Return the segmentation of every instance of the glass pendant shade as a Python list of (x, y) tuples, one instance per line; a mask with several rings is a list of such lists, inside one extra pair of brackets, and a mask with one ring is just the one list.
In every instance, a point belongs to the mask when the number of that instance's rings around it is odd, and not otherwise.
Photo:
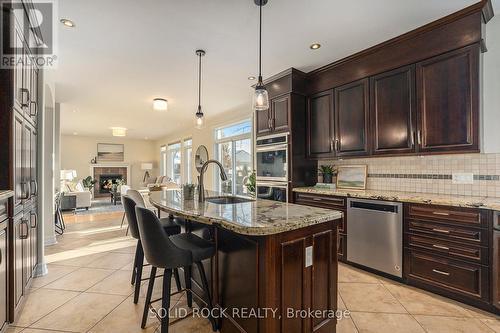
[(253, 105), (255, 110), (259, 111), (268, 110), (269, 108), (269, 100), (268, 93), (266, 89), (263, 85), (258, 85), (255, 90), (253, 100)]
[(195, 116), (195, 127), (198, 129), (202, 129), (204, 125), (204, 115), (200, 108), (198, 111)]

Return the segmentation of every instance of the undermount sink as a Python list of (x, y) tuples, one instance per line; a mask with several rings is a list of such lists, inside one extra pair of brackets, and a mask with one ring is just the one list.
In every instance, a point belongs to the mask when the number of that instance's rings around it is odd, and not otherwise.
[(232, 196), (221, 196), (217, 197), (211, 197), (204, 199), (207, 201), (211, 203), (218, 204), (235, 204), (248, 202), (255, 201), (252, 199), (247, 198)]

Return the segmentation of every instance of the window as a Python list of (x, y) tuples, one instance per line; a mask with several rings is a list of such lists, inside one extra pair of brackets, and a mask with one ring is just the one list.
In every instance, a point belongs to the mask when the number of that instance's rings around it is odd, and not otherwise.
[(167, 176), (171, 178), (175, 182), (180, 185), (181, 181), (181, 144), (179, 141), (178, 143), (168, 144), (167, 155)]
[(216, 187), (220, 192), (236, 195), (247, 195), (248, 193), (245, 183), (252, 172), (253, 167), (251, 134), (252, 130), (252, 126), (251, 119), (243, 122), (218, 129), (215, 130), (216, 143), (215, 147), (217, 159), (221, 162), (228, 176), (228, 181), (221, 183), (218, 170), (216, 170)]
[(183, 143), (183, 153), (184, 169), (184, 173), (183, 180), (184, 178), (184, 183), (192, 183), (192, 163), (193, 165), (192, 156), (192, 139), (185, 139)]
[(164, 144), (160, 149), (160, 176), (166, 176), (167, 174), (167, 148)]

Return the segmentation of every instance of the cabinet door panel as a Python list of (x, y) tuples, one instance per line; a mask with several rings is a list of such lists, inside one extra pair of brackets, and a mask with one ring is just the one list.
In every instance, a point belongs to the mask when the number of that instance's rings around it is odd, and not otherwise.
[(333, 96), (332, 91), (328, 91), (310, 97), (308, 109), (308, 157), (333, 157), (334, 153), (332, 145), (332, 141), (334, 134), (333, 103)]
[(14, 173), (14, 187), (15, 191), (14, 202), (14, 210), (22, 204), (23, 197), (27, 194), (25, 192), (27, 188), (24, 182), (23, 177), (23, 135), (23, 129), (24, 127), (22, 115), (21, 116), (18, 112), (14, 112), (14, 157), (13, 159), (14, 163), (13, 167)]
[(285, 132), (289, 130), (290, 106), (290, 97), (288, 94), (287, 96), (276, 98), (271, 101), (272, 117), (272, 126), (274, 132)]
[(479, 128), (479, 82), (478, 78), (479, 68), (479, 46), (473, 45), (417, 64), (417, 107), (419, 114), (419, 136), (420, 150), (425, 152), (436, 151), (479, 151), (479, 138), (478, 134)]
[(23, 273), (23, 244), (24, 242), (22, 238), (24, 227), (22, 219), (24, 217), (20, 214), (15, 220), (13, 224), (14, 232), (14, 244), (13, 248), (14, 252), (13, 254), (14, 262), (13, 272), (14, 298), (14, 306), (17, 306), (23, 294), (24, 287), (23, 280), (24, 282)]
[(265, 110), (263, 111), (256, 111), (256, 131), (257, 135), (269, 134), (271, 131), (269, 110)]
[(369, 109), (368, 100), (368, 79), (364, 79), (335, 89), (335, 113), (336, 154), (338, 156), (360, 156), (368, 154), (368, 113)]
[[(23, 76), (24, 72), (22, 64), (20, 61), (16, 61), (16, 64), (14, 68), (14, 99), (15, 105), (19, 110), (22, 108), (23, 82)], [(22, 50), (23, 40), (21, 28), (15, 23), (14, 37), (13, 35), (14, 41), (14, 47), (17, 52), (16, 55), (16, 59), (23, 59), (24, 56)]]
[(8, 302), (7, 297), (7, 262), (8, 258), (7, 247), (7, 237), (6, 229), (0, 231), (0, 330), (3, 325), (7, 320), (7, 306)]
[(371, 97), (370, 101), (371, 109), (370, 113), (373, 148), (373, 154), (393, 154), (410, 153), (415, 151), (414, 141), (415, 109), (415, 67), (412, 65), (373, 77), (370, 81), (370, 91)]
[(24, 121), (22, 147), (23, 154), (22, 163), (22, 173), (23, 183), (26, 184), (25, 187), (27, 192), (26, 196), (25, 207), (30, 206), (31, 204), (31, 187), (32, 183), (31, 180), (32, 168), (35, 168), (37, 166), (32, 166), (32, 153), (31, 149), (33, 140), (33, 130), (30, 124)]

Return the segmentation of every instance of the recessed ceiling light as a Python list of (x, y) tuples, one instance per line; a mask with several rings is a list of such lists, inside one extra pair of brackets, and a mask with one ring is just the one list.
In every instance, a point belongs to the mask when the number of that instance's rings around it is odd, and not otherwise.
[(66, 26), (71, 28), (75, 27), (75, 23), (72, 21), (68, 19), (63, 18), (59, 20), (61, 21), (60, 22)]
[(320, 48), (321, 46), (321, 44), (317, 43), (312, 44), (310, 45), (310, 49), (315, 50)]
[(122, 127), (111, 127), (112, 133), (113, 136), (118, 137), (125, 137), (127, 129)]
[(168, 107), (168, 102), (166, 99), (160, 98), (155, 98), (153, 101), (153, 110), (158, 111), (167, 111)]
[(250, 76), (249, 75), (248, 80), (254, 80), (257, 78), (254, 76)]

